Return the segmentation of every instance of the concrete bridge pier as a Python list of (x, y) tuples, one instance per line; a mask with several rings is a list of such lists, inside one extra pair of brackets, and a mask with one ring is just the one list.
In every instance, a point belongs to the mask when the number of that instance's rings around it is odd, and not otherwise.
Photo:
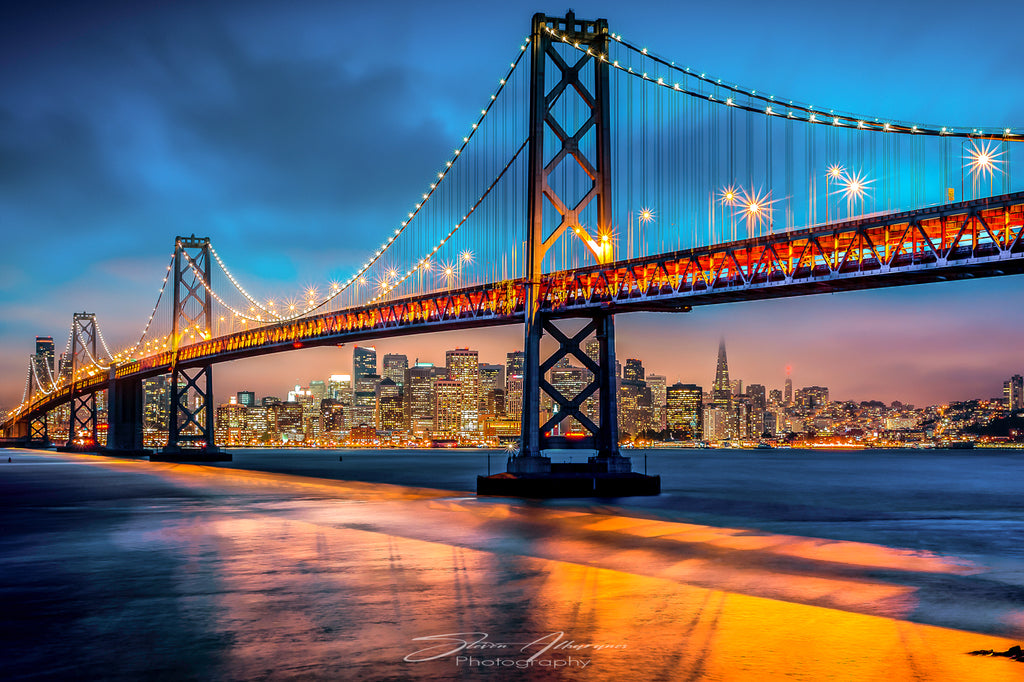
[(143, 418), (144, 394), (141, 379), (133, 378), (117, 379), (113, 374), (115, 370), (111, 369), (111, 376), (108, 386), (108, 397), (107, 414), (108, 420), (107, 441), (105, 451), (113, 454), (127, 456), (145, 456), (153, 453), (145, 449), (143, 443)]

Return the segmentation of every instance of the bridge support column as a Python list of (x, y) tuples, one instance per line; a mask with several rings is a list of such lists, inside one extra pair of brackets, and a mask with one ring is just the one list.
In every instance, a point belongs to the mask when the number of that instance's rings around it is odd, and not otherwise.
[[(558, 327), (553, 320), (543, 317), (532, 327), (534, 334), (533, 347), (525, 353), (523, 422), (532, 426), (524, 434), (523, 447), (518, 457), (509, 460), (509, 473), (550, 473), (551, 459), (542, 455), (546, 449), (555, 448), (591, 449), (596, 453), (589, 460), (594, 469), (604, 472), (627, 472), (631, 470), (629, 458), (620, 457), (618, 442), (617, 392), (615, 370), (614, 317), (607, 313), (598, 313), (581, 329), (571, 336)], [(569, 355), (590, 372), (591, 380), (577, 395), (565, 395), (546, 378), (547, 373)], [(551, 430), (571, 417), (589, 433), (581, 438), (567, 439), (563, 436), (550, 436)], [(544, 361), (540, 362), (540, 338), (545, 331), (558, 343), (558, 349)], [(550, 396), (555, 405), (553, 415), (540, 425), (540, 396), (542, 391)], [(584, 404), (596, 394), (598, 407), (596, 424), (584, 410)], [(592, 336), (596, 337), (597, 349), (596, 358), (587, 354), (583, 343)], [(531, 350), (534, 358), (539, 362), (530, 362)]]
[(152, 460), (175, 461), (230, 461), (231, 455), (221, 452), (214, 442), (214, 421), (212, 367), (208, 364), (184, 368), (180, 364), (180, 348), (210, 337), (212, 328), (212, 297), (210, 289), (212, 256), (208, 238), (192, 237), (177, 236), (173, 269), (173, 315), (172, 332), (174, 357), (171, 373), (168, 443), (159, 454), (153, 454)]
[[(68, 437), (65, 447), (73, 449), (83, 448), (88, 449), (98, 447), (98, 430), (96, 398), (94, 391), (77, 395), (72, 395), (69, 422)], [(80, 371), (94, 367), (98, 359), (97, 350), (97, 331), (95, 314), (83, 312), (73, 314), (72, 331), (71, 372), (72, 382), (78, 380)]]
[(112, 375), (108, 387), (108, 402), (107, 407), (108, 425), (106, 449), (118, 454), (127, 454), (132, 455), (151, 454), (143, 448), (143, 424), (142, 420), (144, 396), (141, 379), (117, 379)]
[[(562, 237), (577, 239), (599, 264), (614, 261), (611, 195), (609, 64), (599, 56), (607, 54), (609, 34), (606, 20), (578, 20), (571, 10), (565, 17), (534, 16), (531, 35), (531, 66), (526, 248), (524, 254), (526, 293), (521, 451), (509, 459), (506, 475), (478, 479), (478, 493), (554, 497), (658, 494), (661, 479), (632, 473), (628, 458), (619, 457), (618, 448), (613, 317), (610, 312), (596, 313), (577, 334), (566, 335), (544, 311), (551, 296), (544, 277), (546, 255)], [(594, 377), (588, 386), (576, 396), (565, 396), (547, 380), (546, 373), (569, 354), (575, 357)], [(569, 446), (589, 448), (595, 452), (586, 464), (552, 463), (545, 450)], [(564, 163), (565, 174), (572, 174), (587, 190), (580, 199), (559, 195), (560, 182), (548, 182)], [(590, 115), (565, 121), (560, 113), (559, 100), (575, 92)], [(589, 433), (581, 439), (551, 436), (551, 429), (571, 417)], [(541, 391), (552, 397), (556, 411), (544, 424), (540, 423)], [(546, 332), (560, 344), (557, 351), (545, 361), (541, 357), (541, 337)], [(583, 404), (598, 391), (599, 412), (597, 424), (583, 412)], [(579, 344), (596, 334), (599, 351), (596, 360), (588, 356)], [(553, 139), (553, 149), (545, 153), (545, 136)], [(592, 135), (593, 145), (580, 142)], [(586, 50), (578, 53), (573, 46), (586, 46)], [(545, 77), (549, 66), (553, 79)], [(584, 70), (593, 69), (589, 79)]]
[(45, 445), (49, 443), (48, 433), (47, 416), (45, 412), (43, 414), (32, 418), (29, 425), (29, 437), (31, 441), (39, 442)]

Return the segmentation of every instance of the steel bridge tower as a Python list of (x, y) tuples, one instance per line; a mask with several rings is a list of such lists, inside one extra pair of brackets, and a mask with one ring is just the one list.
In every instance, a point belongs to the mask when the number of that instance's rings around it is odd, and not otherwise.
[[(207, 286), (211, 281), (211, 262), (210, 239), (192, 236), (188, 237), (177, 236), (173, 267), (172, 346), (173, 356), (171, 371), (169, 438), (163, 452), (170, 454), (180, 453), (183, 448), (215, 452), (212, 368), (210, 363), (184, 369), (178, 363), (178, 350), (184, 341), (210, 337), (212, 328), (212, 296)], [(190, 403), (190, 393), (195, 402)]]
[[(70, 367), (72, 383), (78, 378), (77, 374), (81, 370), (94, 367), (98, 359), (97, 352), (97, 327), (94, 313), (81, 312), (73, 315), (71, 335), (72, 339)], [(80, 395), (72, 395), (67, 445), (74, 448), (76, 440), (81, 440), (83, 445), (97, 445), (97, 416), (96, 393), (91, 392)]]
[[(630, 472), (629, 459), (619, 456), (616, 397), (614, 325), (611, 312), (590, 313), (590, 321), (576, 334), (563, 333), (545, 311), (545, 302), (539, 299), (544, 257), (567, 230), (585, 243), (599, 264), (614, 260), (611, 245), (611, 196), (609, 64), (596, 55), (607, 55), (609, 38), (607, 20), (579, 21), (571, 11), (563, 18), (534, 15), (531, 36), (531, 73), (529, 123), (528, 217), (525, 261), (527, 285), (525, 320), (523, 399), (520, 453), (509, 460), (508, 471), (517, 474), (550, 474), (551, 460), (542, 454), (547, 447), (568, 445), (551, 439), (548, 432), (561, 421), (573, 416), (590, 434), (572, 445), (597, 451), (591, 463), (597, 470), (613, 473)], [(565, 356), (572, 355), (592, 373), (592, 381), (577, 396), (564, 396), (544, 378), (546, 373)], [(563, 162), (589, 177), (590, 188), (576, 204), (562, 198), (549, 180)], [(576, 131), (566, 131), (556, 114), (555, 107), (561, 96), (571, 96), (574, 91), (583, 103), (585, 120)], [(553, 47), (562, 37), (582, 47), (575, 62), (570, 63)], [(541, 390), (553, 399), (557, 412), (544, 423), (540, 423)], [(582, 404), (597, 391), (599, 420), (596, 425), (582, 412)], [(539, 343), (545, 331), (559, 343), (557, 352), (543, 360)], [(597, 336), (599, 351), (596, 363), (580, 346), (592, 333)], [(580, 217), (587, 208), (592, 216), (596, 206), (597, 234), (591, 238)], [(553, 229), (545, 235), (545, 202), (558, 212)], [(545, 135), (549, 130), (556, 140), (552, 150), (544, 150)], [(555, 40), (549, 30), (557, 30), (561, 36)], [(593, 141), (582, 143), (589, 132)], [(549, 65), (553, 78), (547, 78)]]

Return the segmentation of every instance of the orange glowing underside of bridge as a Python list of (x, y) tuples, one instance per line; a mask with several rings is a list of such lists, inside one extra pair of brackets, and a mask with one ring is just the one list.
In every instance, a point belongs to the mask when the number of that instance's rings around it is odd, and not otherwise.
[[(1024, 192), (1007, 195), (823, 225), (739, 241), (552, 273), (543, 277), (540, 298), (542, 309), (553, 317), (584, 317), (599, 309), (608, 312), (655, 311), (685, 311), (696, 305), (894, 286), (977, 277), (1024, 273)], [(190, 367), (301, 348), (452, 329), (510, 324), (523, 320), (527, 285), (521, 278), (381, 302), (224, 335), (130, 361), (58, 389), (24, 406), (14, 420), (40, 413), (77, 395), (104, 389), (112, 379), (145, 378), (170, 371), (173, 366)]]

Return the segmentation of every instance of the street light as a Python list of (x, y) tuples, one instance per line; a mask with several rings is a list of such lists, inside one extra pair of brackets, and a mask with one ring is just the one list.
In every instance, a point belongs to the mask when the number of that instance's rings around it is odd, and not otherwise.
[(829, 188), (829, 181), (839, 181), (844, 177), (845, 169), (841, 164), (830, 164), (827, 169), (825, 174), (826, 184), (826, 195), (825, 200), (826, 204), (825, 221), (827, 224), (829, 221), (829, 206), (828, 202)]
[[(993, 181), (996, 170), (1001, 172), (997, 165), (1002, 161), (998, 158), (1003, 152), (997, 152), (995, 146), (986, 141), (980, 147), (971, 139), (972, 149), (962, 156), (968, 162), (962, 165), (962, 185), (961, 196), (964, 196), (964, 165), (969, 166), (973, 182), (987, 175)], [(962, 145), (963, 152), (964, 146), (968, 140), (963, 140)]]

